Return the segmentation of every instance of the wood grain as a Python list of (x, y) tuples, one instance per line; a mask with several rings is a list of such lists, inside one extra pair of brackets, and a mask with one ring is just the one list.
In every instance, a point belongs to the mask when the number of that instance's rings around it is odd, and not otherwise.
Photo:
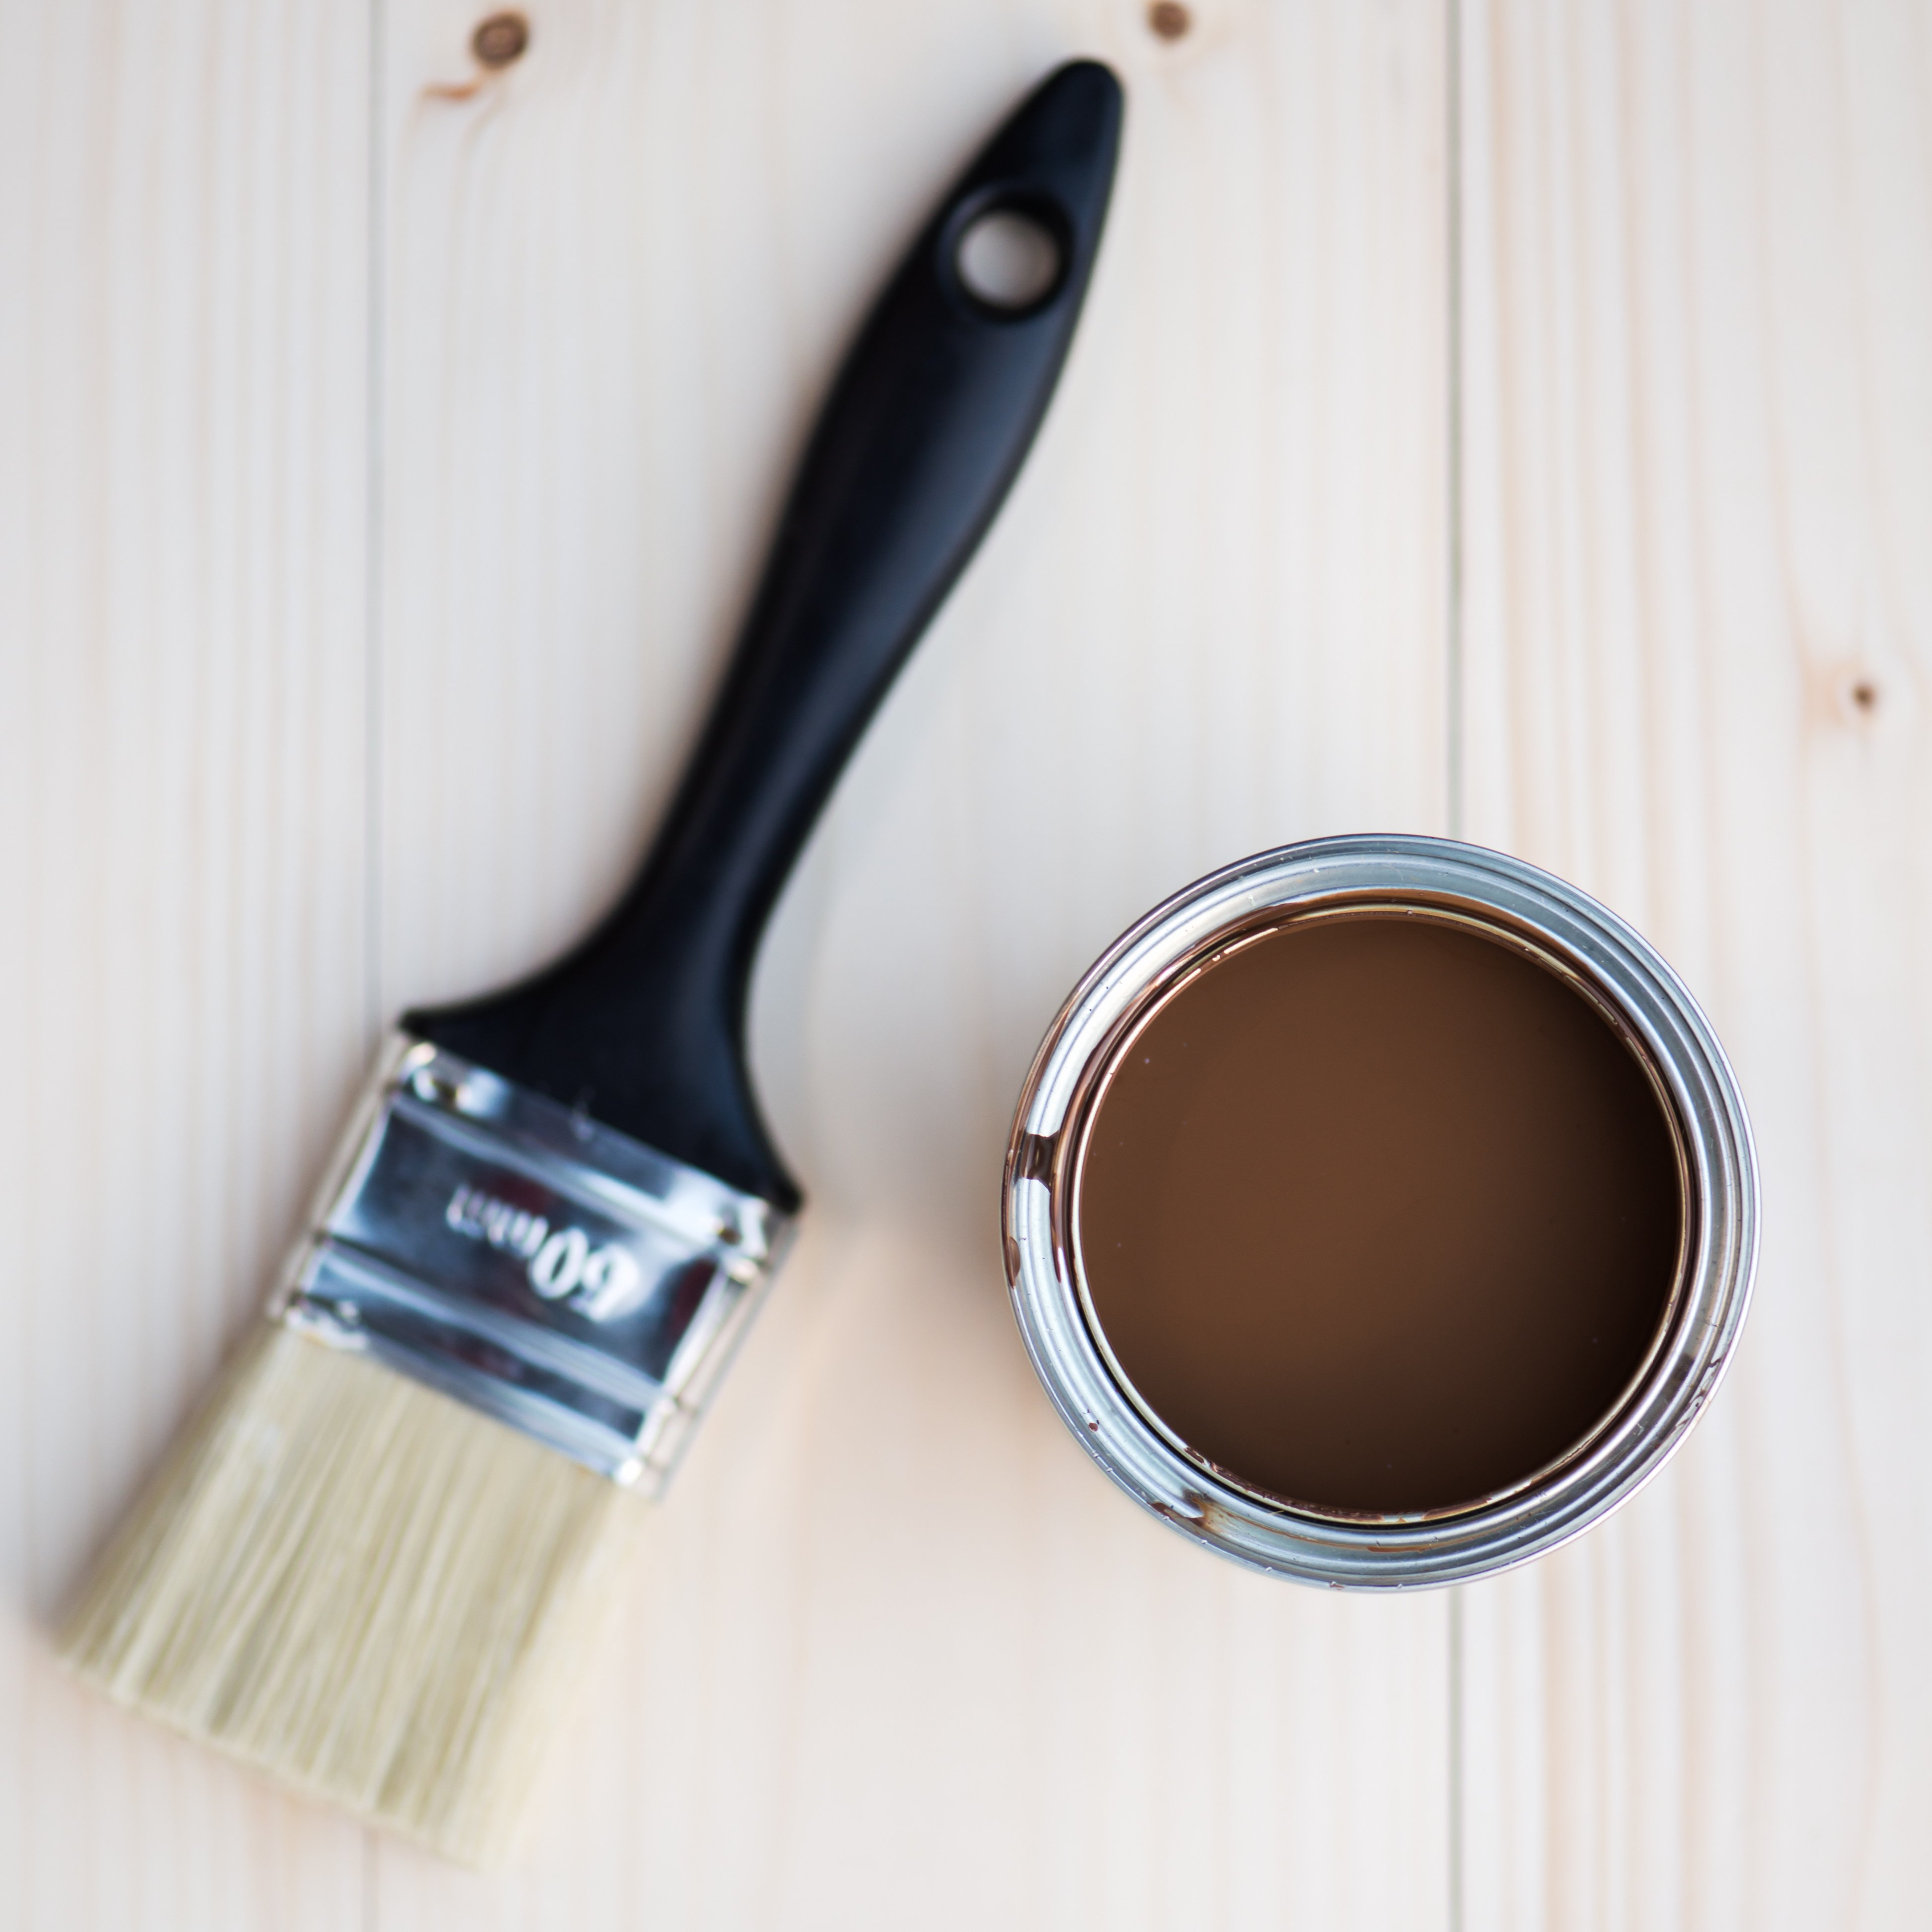
[[(0, 1922), (25, 1928), (1094, 1924), (1684, 1930), (1916, 1927), (1931, 1901), (1932, 1675), (1916, 1627), (1932, 1579), (1932, 1479), (1919, 1424), (1932, 1358), (1932, 758), (1931, 24), (1916, 0), (1206, 0), (1171, 44), (1126, 0), (546, 0), (523, 61), (474, 86), (473, 6), (0, 2), (0, 982), (25, 1027), (0, 1151), (10, 1345), (0, 1366)], [(784, 904), (759, 976), (755, 1047), (771, 1113), (813, 1196), (810, 1232), (665, 1508), (514, 1876), (490, 1886), (358, 1833), (70, 1691), (47, 1663), (44, 1625), (262, 1288), (382, 1017), (535, 964), (608, 898), (650, 828), (718, 670), (795, 448), (862, 303), (942, 182), (1031, 78), (1078, 50), (1121, 68), (1132, 115), (1114, 219), (1073, 364), (1010, 509), (882, 716)], [(1207, 1560), (1116, 1496), (1051, 1418), (1005, 1312), (992, 1233), (1005, 1114), (1036, 1039), (1076, 973), (1125, 920), (1196, 872), (1245, 850), (1330, 830), (1449, 827), (1453, 779), (1464, 832), (1556, 868), (1637, 921), (1685, 973), (1732, 1051), (1760, 1132), (1768, 1219), (1761, 1295), (1732, 1384), (1668, 1474), (1575, 1549), (1502, 1582), (1448, 1600), (1364, 1604), (1287, 1589)], [(1445, 181), (1450, 62), (1460, 94), (1460, 198)]]
[(332, 1), (296, 9), (186, 0), (165, 8), (80, 0), (0, 17), (0, 1003), (16, 1029), (0, 1138), (8, 1337), (0, 1371), (0, 1921), (25, 1928), (340, 1927), (361, 1909), (360, 1834), (85, 1696), (55, 1673), (44, 1628), (84, 1561), (260, 1295), (352, 1085), (370, 1035), (364, 959), (367, 37), (361, 11)]
[(1466, 1924), (1473, 1928), (1896, 1928), (1922, 1924), (1932, 1894), (1932, 1690), (1918, 1611), (1932, 1580), (1932, 1486), (1922, 1420), (1932, 1353), (1928, 1006), (1932, 814), (1926, 744), (1932, 494), (1932, 22), (1911, 5), (1671, 4), (1612, 9), (1495, 2), (1463, 10), (1467, 830), (1565, 872), (1635, 920), (1686, 974), (1732, 1053), (1760, 1140), (1766, 1232), (1758, 1300), (1732, 1384), (1667, 1477), (1574, 1550), (1466, 1599)]
[(787, 898), (760, 972), (755, 1050), (772, 1114), (812, 1198), (807, 1238), (659, 1520), (619, 1636), (565, 1743), (520, 1874), (483, 1887), (388, 1844), (376, 1855), (378, 1926), (687, 1925), (1439, 1926), (1448, 1912), (1446, 1604), (1343, 1602), (1252, 1578), (1202, 1556), (1115, 1495), (1065, 1435), (1031, 1378), (1005, 1304), (994, 1237), (998, 1171), (1011, 1104), (1037, 1037), (1080, 968), (1132, 916), (1210, 865), (1287, 838), (1370, 824), (1441, 829), (1444, 815), (1443, 39), (1434, 6), (1206, 5), (1190, 39), (1163, 49), (1136, 6), (560, 3), (535, 15), (529, 56), (465, 100), (466, 12), (413, 0), (390, 8), (382, 942), (386, 1004), (456, 994), (538, 962), (614, 890), (658, 808), (728, 643), (794, 452), (862, 307), (945, 181), (1034, 78), (1076, 51), (1115, 60), (1132, 91), (1116, 212), (1067, 380), (1004, 518), (883, 712)]

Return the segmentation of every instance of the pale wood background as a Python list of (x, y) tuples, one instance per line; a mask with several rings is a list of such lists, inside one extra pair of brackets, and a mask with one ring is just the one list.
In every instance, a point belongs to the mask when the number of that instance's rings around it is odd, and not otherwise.
[[(0, 998), (20, 1018), (0, 1153), (0, 1924), (39, 1932), (1023, 1925), (1825, 1932), (1932, 1920), (1932, 1457), (1920, 1425), (1932, 1390), (1932, 9), (1903, 0), (1206, 0), (1172, 44), (1125, 0), (536, 0), (526, 58), (470, 92), (474, 7), (428, 0), (0, 0)], [(650, 827), (721, 660), (792, 454), (845, 334), (932, 194), (1026, 84), (1072, 52), (1112, 59), (1131, 89), (1117, 211), (1067, 380), (1005, 517), (882, 716), (784, 905), (759, 976), (756, 1049), (772, 1115), (814, 1197), (810, 1232), (672, 1496), (512, 1874), (481, 1882), (296, 1802), (74, 1691), (48, 1660), (46, 1621), (257, 1297), (385, 1017), (534, 964), (608, 897)], [(1246, 1576), (1195, 1550), (1112, 1491), (1048, 1412), (1006, 1313), (993, 1239), (998, 1155), (1024, 1064), (1066, 985), (1120, 924), (1206, 866), (1286, 838), (1373, 826), (1460, 831), (1558, 868), (1639, 921), (1690, 976), (1733, 1052), (1762, 1138), (1768, 1224), (1761, 1296), (1733, 1382), (1669, 1475), (1576, 1548), (1497, 1585), (1396, 1603), (1342, 1599)]]

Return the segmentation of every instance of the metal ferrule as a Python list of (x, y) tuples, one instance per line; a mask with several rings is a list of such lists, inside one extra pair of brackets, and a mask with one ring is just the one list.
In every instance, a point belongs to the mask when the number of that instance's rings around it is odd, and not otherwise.
[(656, 1494), (666, 1480), (787, 1246), (794, 1223), (772, 1205), (436, 1047), (398, 1034), (385, 1046), (272, 1310), (291, 1326), (332, 1346), (365, 1353), (508, 1424), (620, 1484)]

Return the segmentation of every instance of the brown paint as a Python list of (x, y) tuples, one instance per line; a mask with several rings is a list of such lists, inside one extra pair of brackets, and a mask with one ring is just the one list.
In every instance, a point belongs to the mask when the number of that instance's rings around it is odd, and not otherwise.
[(1084, 1280), (1108, 1346), (1140, 1397), (1189, 1447), (1251, 1487), (1334, 1512), (1408, 1513), (1466, 1504), (1528, 1477), (1592, 1432), (1639, 1369), (1660, 1327), (1675, 1276), (1684, 1217), (1675, 1140), (1645, 1070), (1595, 1006), (1558, 975), (1504, 943), (1412, 914), (1303, 919), (1223, 956), (1168, 999), (1121, 1054), (1087, 1128), (1076, 1205)]

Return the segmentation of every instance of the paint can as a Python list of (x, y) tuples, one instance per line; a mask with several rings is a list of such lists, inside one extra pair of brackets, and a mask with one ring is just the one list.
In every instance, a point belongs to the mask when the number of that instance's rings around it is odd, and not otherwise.
[[(1470, 844), (1420, 836), (1376, 836), (1322, 839), (1257, 854), (1189, 885), (1124, 934), (1083, 976), (1049, 1030), (1023, 1087), (1003, 1184), (1005, 1256), (1013, 1307), (1035, 1369), (1067, 1426), (1116, 1484), (1179, 1530), (1238, 1562), (1292, 1578), (1337, 1588), (1412, 1588), (1461, 1582), (1513, 1567), (1562, 1544), (1626, 1500), (1661, 1468), (1712, 1396), (1731, 1358), (1750, 1299), (1758, 1238), (1758, 1180), (1749, 1124), (1735, 1077), (1712, 1028), (1680, 978), (1632, 927), (1576, 888), (1525, 862)], [(1124, 1363), (1095, 1296), (1101, 1263), (1082, 1246), (1083, 1182), (1095, 1160), (1094, 1126), (1160, 1016), (1257, 938), (1303, 940), (1327, 921), (1394, 921), (1500, 946), (1586, 1004), (1640, 1068), (1666, 1124), (1681, 1211), (1660, 1310), (1628, 1378), (1586, 1428), (1538, 1464), (1466, 1497), (1336, 1503), (1283, 1495), (1232, 1467), (1144, 1393), (1145, 1370)], [(1171, 1204), (1175, 1215), (1211, 1216), (1216, 1202), (1186, 1196)], [(1180, 1270), (1173, 1292), (1198, 1292)], [(1566, 1292), (1559, 1267), (1546, 1292)]]

